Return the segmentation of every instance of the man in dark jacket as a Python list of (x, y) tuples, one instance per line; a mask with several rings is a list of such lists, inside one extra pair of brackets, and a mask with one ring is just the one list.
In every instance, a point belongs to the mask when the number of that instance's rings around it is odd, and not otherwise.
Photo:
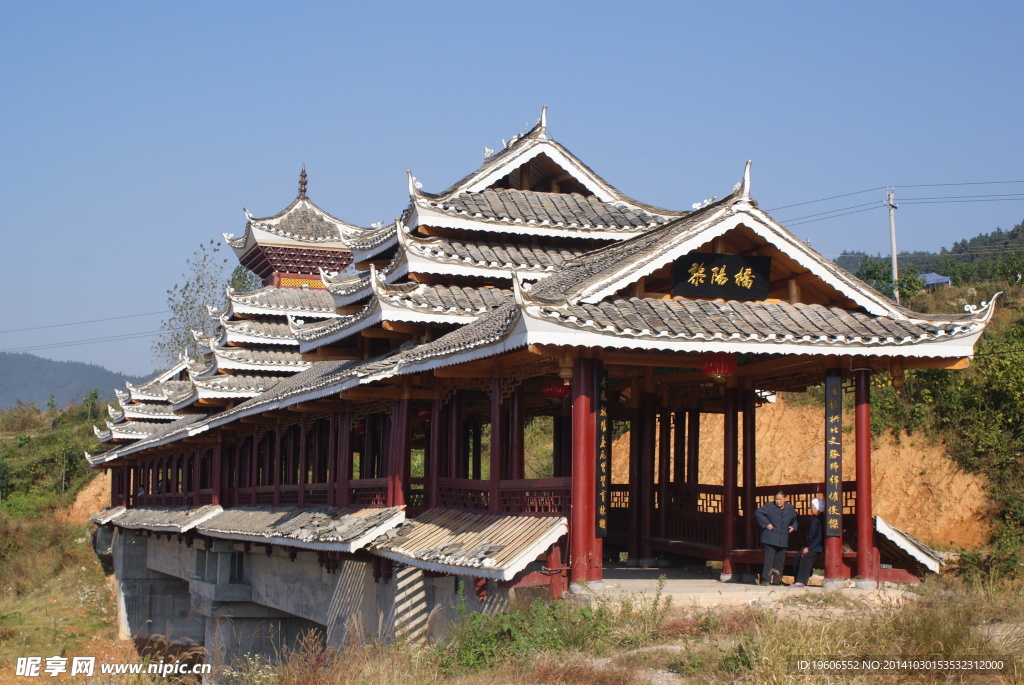
[(810, 523), (805, 547), (801, 551), (795, 581), (791, 587), (805, 587), (817, 558), (823, 552), (824, 532), (824, 501), (819, 498), (813, 498), (811, 503), (815, 513)]
[(798, 525), (796, 512), (792, 504), (788, 503), (784, 491), (780, 490), (775, 494), (774, 501), (767, 503), (758, 509), (754, 514), (756, 520), (762, 529), (761, 540), (764, 557), (764, 563), (760, 581), (761, 585), (772, 584), (780, 584), (789, 534), (795, 531)]

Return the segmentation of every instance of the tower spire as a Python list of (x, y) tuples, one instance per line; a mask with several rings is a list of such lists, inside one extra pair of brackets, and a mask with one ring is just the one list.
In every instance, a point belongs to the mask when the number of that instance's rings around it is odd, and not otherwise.
[(300, 175), (299, 186), (299, 198), (306, 198), (307, 175), (304, 162), (302, 168)]

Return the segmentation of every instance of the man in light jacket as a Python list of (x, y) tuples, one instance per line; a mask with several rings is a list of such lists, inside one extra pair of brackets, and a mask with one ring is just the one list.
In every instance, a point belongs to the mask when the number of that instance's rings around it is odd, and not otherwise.
[(798, 522), (794, 507), (789, 503), (783, 490), (778, 490), (775, 495), (774, 502), (768, 502), (757, 510), (754, 514), (756, 520), (762, 529), (761, 540), (764, 557), (764, 563), (760, 580), (761, 585), (771, 584), (776, 585), (780, 584), (788, 541), (789, 534), (797, 530)]

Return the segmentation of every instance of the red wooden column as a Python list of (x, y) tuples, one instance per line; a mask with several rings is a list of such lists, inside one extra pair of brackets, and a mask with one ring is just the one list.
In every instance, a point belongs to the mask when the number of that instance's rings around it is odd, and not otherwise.
[(505, 413), (503, 410), (501, 392), (501, 378), (492, 378), (490, 394), (490, 405), (491, 427), (490, 438), (489, 513), (494, 514), (499, 513), (499, 491), (498, 486), (505, 458), (506, 433), (507, 429)]
[(130, 483), (130, 468), (127, 464), (118, 469), (118, 480), (120, 487), (120, 501), (118, 502), (121, 506), (128, 507), (130, 503), (129, 489)]
[(283, 461), (282, 448), (282, 430), (280, 420), (275, 424), (273, 443), (273, 454), (271, 458), (272, 483), (274, 487), (273, 492), (273, 504), (276, 506), (280, 504), (280, 490), (282, 474), (282, 465)]
[(462, 477), (461, 468), (463, 439), (462, 430), (462, 393), (457, 391), (452, 396), (449, 402), (448, 413), (448, 477), (454, 479)]
[[(308, 429), (307, 417), (304, 413), (300, 418), (299, 441), (299, 472), (297, 480), (298, 491), (297, 506), (302, 509), (305, 504), (305, 493), (307, 481), (308, 465), (307, 443)], [(289, 463), (290, 465), (294, 463), (291, 456)], [(291, 472), (291, 465), (288, 470)]]
[(673, 473), (672, 482), (678, 485), (685, 482), (686, 464), (686, 413), (682, 411), (676, 411), (673, 415), (673, 431), (672, 435), (673, 443)]
[(657, 393), (645, 392), (642, 397), (641, 416), (641, 438), (640, 475), (641, 479), (639, 500), (636, 504), (639, 513), (640, 565), (644, 567), (652, 567), (655, 562), (650, 545), (654, 512), (655, 456), (655, 437), (657, 432), (658, 402)]
[(525, 461), (524, 438), (525, 418), (523, 388), (521, 383), (515, 385), (509, 397), (509, 417), (506, 429), (508, 435), (509, 455), (508, 453), (510, 479), (525, 479)]
[(336, 506), (345, 507), (349, 505), (349, 484), (352, 472), (352, 411), (342, 411), (338, 417), (336, 448), (334, 459), (336, 466), (336, 478), (337, 488), (335, 500)]
[(733, 571), (730, 555), (735, 548), (735, 540), (737, 513), (737, 497), (738, 431), (738, 388), (732, 387), (724, 390), (724, 449), (722, 514), (722, 544), (723, 564), (720, 580), (724, 582), (731, 580)]
[(338, 489), (339, 473), (338, 468), (339, 464), (338, 457), (338, 424), (339, 414), (335, 412), (331, 412), (328, 417), (329, 432), (327, 453), (324, 457), (327, 462), (326, 466), (327, 472), (327, 487), (328, 505), (333, 506), (339, 506), (338, 501)]
[(743, 491), (742, 495), (744, 516), (744, 548), (749, 549), (756, 549), (760, 546), (758, 542), (758, 526), (752, 513), (757, 509), (754, 491), (756, 484), (756, 406), (755, 390), (747, 388), (742, 391), (741, 398), (743, 418), (742, 427)]
[(258, 461), (260, 436), (257, 428), (254, 428), (253, 433), (252, 445), (251, 462), (252, 468), (250, 476), (250, 482), (252, 493), (252, 499), (251, 504), (256, 506), (256, 492), (259, 476), (259, 465)]
[(201, 506), (200, 484), (201, 472), (201, 466), (202, 448), (196, 448), (193, 453), (193, 471), (192, 475), (193, 501), (193, 506)]
[(602, 542), (596, 535), (595, 503), (596, 499), (597, 396), (596, 377), (597, 361), (590, 359), (578, 358), (574, 360), (572, 382), (572, 500), (570, 520), (570, 581), (576, 583), (583, 581), (601, 579)]
[(870, 371), (859, 369), (855, 371), (856, 471), (856, 517), (857, 539), (857, 565), (858, 587), (874, 588), (877, 584), (877, 568), (873, 553), (874, 541), (872, 513), (871, 484), (870, 388)]
[(406, 504), (404, 475), (409, 459), (409, 435), (410, 399), (404, 398), (393, 402), (391, 417), (391, 435), (388, 441), (389, 453), (385, 461), (387, 465), (387, 506), (400, 506)]
[(216, 505), (221, 505), (222, 471), (222, 443), (219, 438), (213, 448), (211, 471), (211, 485), (212, 495), (211, 504)]
[(427, 506), (432, 508), (438, 506), (438, 483), (442, 464), (444, 460), (443, 447), (443, 399), (433, 399), (431, 406), (429, 449), (429, 457), (426, 464), (428, 481)]
[(688, 423), (687, 436), (687, 472), (686, 479), (687, 485), (696, 486), (699, 482), (700, 422), (700, 412), (697, 410), (691, 410), (687, 412)]

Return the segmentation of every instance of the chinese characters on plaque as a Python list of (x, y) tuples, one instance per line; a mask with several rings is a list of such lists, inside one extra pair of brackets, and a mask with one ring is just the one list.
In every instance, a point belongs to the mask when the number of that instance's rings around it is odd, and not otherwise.
[(841, 518), (842, 508), (842, 383), (841, 375), (826, 375), (825, 391), (826, 419), (825, 462), (826, 486), (825, 536), (842, 536)]
[(596, 520), (596, 537), (603, 538), (607, 536), (610, 477), (611, 471), (611, 428), (608, 416), (607, 385), (607, 373), (600, 369), (597, 373), (597, 392), (596, 443), (597, 447), (596, 462), (596, 500), (595, 504)]
[(766, 299), (771, 267), (771, 257), (692, 252), (676, 260), (673, 270), (672, 295), (692, 297), (738, 299)]

